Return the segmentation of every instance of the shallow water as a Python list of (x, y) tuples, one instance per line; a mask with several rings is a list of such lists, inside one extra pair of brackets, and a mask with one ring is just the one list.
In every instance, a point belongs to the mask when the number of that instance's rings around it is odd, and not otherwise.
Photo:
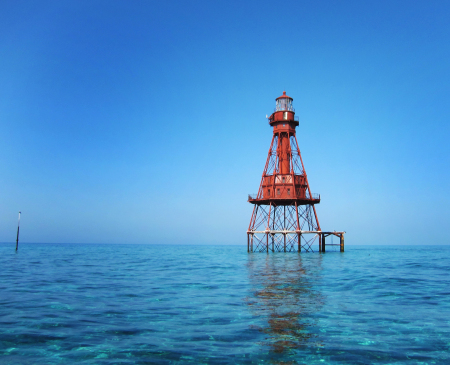
[(450, 246), (346, 246), (346, 253), (246, 253), (246, 246), (84, 245), (54, 244), (21, 244), (16, 254), (13, 244), (0, 244), (0, 364), (319, 364), (450, 364)]

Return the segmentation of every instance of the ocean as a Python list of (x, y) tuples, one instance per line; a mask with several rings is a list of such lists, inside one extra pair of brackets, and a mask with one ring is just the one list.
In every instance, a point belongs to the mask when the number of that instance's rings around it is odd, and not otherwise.
[(19, 244), (19, 252), (14, 252), (15, 244), (0, 244), (0, 364), (324, 364), (450, 364), (450, 246), (346, 246), (346, 252), (308, 253), (247, 253), (245, 239), (241, 246), (144, 245), (124, 244)]

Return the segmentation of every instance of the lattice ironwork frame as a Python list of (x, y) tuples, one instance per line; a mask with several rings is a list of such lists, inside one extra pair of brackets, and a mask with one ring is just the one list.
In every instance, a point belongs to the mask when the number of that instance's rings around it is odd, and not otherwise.
[(255, 205), (248, 233), (249, 245), (249, 251), (254, 252), (294, 252), (299, 251), (314, 252), (313, 246), (315, 242), (320, 244), (320, 234), (316, 233), (305, 233), (302, 231), (319, 231), (320, 228), (317, 223), (313, 205), (302, 205), (298, 206), (294, 201), (291, 205), (276, 205), (271, 203), (270, 205)]

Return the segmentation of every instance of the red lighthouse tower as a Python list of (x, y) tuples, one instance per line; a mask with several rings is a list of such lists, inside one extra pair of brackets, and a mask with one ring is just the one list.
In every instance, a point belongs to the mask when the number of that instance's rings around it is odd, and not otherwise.
[(269, 117), (269, 123), (273, 130), (273, 136), (258, 193), (254, 195), (249, 195), (248, 200), (254, 207), (249, 227), (247, 233), (248, 239), (247, 243), (249, 252), (302, 251), (313, 251), (313, 244), (317, 241), (319, 251), (325, 252), (325, 236), (334, 235), (340, 237), (340, 251), (344, 250), (344, 232), (323, 232), (320, 226), (315, 207), (320, 201), (320, 195), (311, 192), (296, 136), (296, 128), (299, 124), (293, 105), (293, 99), (283, 91), (283, 95), (277, 98), (275, 111)]

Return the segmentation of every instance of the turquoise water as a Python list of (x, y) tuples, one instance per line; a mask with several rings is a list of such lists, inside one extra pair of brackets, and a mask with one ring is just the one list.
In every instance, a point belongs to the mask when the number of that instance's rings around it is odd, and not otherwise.
[(0, 364), (450, 364), (450, 247), (440, 246), (387, 247), (347, 246), (345, 253), (259, 253), (247, 254), (245, 246), (210, 246), (21, 244), (16, 254), (13, 244), (0, 244)]

